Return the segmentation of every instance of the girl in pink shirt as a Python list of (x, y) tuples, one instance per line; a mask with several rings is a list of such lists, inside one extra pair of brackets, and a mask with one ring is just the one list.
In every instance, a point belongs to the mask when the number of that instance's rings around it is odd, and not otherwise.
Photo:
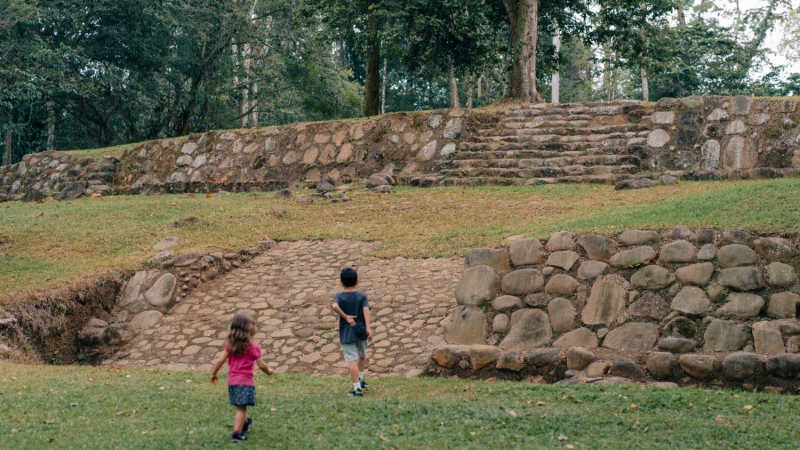
[(218, 379), (217, 374), (224, 363), (228, 361), (228, 386), (231, 405), (237, 407), (233, 437), (233, 443), (247, 440), (246, 434), (252, 424), (252, 419), (247, 417), (246, 410), (248, 406), (255, 406), (256, 394), (254, 383), (254, 364), (258, 365), (261, 370), (268, 375), (272, 375), (274, 371), (263, 361), (260, 346), (251, 342), (257, 330), (255, 322), (249, 315), (239, 314), (233, 318), (227, 338), (227, 342), (224, 352), (214, 363), (210, 380), (215, 384)]

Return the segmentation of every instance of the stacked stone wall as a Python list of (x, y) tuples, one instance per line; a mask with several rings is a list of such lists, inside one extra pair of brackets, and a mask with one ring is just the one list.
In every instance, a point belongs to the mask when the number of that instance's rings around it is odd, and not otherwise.
[(800, 322), (796, 320), (800, 289), (797, 277), (797, 237), (758, 236), (742, 230), (689, 229), (683, 226), (661, 232), (632, 229), (614, 237), (558, 232), (543, 244), (537, 239), (519, 239), (506, 248), (470, 250), (466, 258), (466, 269), (454, 293), (459, 304), (442, 323), (447, 344), (432, 351), (428, 374), (480, 378), (533, 379), (559, 383), (616, 382), (626, 379), (751, 388), (797, 389), (800, 375)]

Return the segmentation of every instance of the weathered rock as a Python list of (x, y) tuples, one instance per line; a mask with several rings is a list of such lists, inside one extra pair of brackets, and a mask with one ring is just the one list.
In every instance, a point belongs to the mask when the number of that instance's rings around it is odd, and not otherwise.
[(23, 202), (37, 202), (40, 200), (44, 200), (45, 196), (42, 192), (37, 189), (30, 187), (24, 195), (21, 200)]
[(153, 248), (154, 251), (160, 252), (164, 250), (178, 246), (181, 244), (180, 238), (173, 236), (169, 237), (166, 237), (154, 245)]
[(627, 283), (622, 277), (611, 275), (607, 275), (597, 279), (592, 287), (590, 296), (586, 304), (582, 313), (582, 321), (588, 325), (597, 325), (601, 324), (610, 325), (614, 323), (626, 305), (626, 295)]
[(633, 318), (653, 319), (660, 321), (664, 319), (667, 315), (668, 310), (668, 306), (661, 296), (652, 291), (645, 291), (640, 298), (630, 305), (628, 309), (628, 314)]
[(716, 234), (715, 230), (707, 228), (700, 228), (696, 232), (690, 239), (691, 242), (697, 245), (710, 244), (714, 244), (716, 240)]
[(620, 245), (628, 247), (632, 246), (651, 245), (656, 245), (660, 243), (660, 237), (655, 231), (633, 230), (629, 230), (622, 233), (618, 238)]
[(98, 318), (91, 318), (88, 323), (88, 326), (94, 328), (104, 328), (108, 326), (108, 323)]
[(130, 323), (114, 323), (105, 329), (104, 336), (105, 341), (110, 345), (120, 345), (129, 342), (135, 335), (135, 329)]
[(622, 357), (616, 357), (612, 363), (610, 371), (611, 375), (634, 380), (639, 380), (642, 376), (641, 369), (637, 363), (630, 358)]
[(545, 291), (551, 294), (558, 295), (571, 296), (576, 292), (578, 285), (577, 281), (571, 276), (563, 274), (559, 274), (551, 277), (545, 287)]
[(518, 267), (522, 265), (537, 264), (542, 261), (544, 254), (541, 242), (537, 239), (521, 239), (512, 243), (509, 250), (510, 257), (513, 265)]
[(188, 226), (193, 225), (197, 222), (197, 218), (194, 216), (189, 216), (187, 217), (180, 218), (176, 220), (175, 219), (174, 225), (177, 226)]
[(275, 193), (276, 198), (283, 199), (291, 199), (292, 195), (291, 191), (288, 189), (282, 189), (278, 191)]
[(567, 368), (570, 370), (582, 370), (588, 365), (596, 360), (596, 356), (592, 352), (580, 347), (572, 347), (567, 352)]
[(648, 350), (654, 346), (658, 337), (658, 326), (648, 323), (630, 322), (610, 331), (603, 341), (603, 347), (616, 350), (624, 350), (634, 352)]
[(667, 351), (674, 353), (688, 353), (693, 351), (696, 346), (696, 342), (690, 339), (675, 337), (669, 337), (658, 340), (658, 347), (660, 350)]
[(659, 257), (659, 262), (664, 263), (688, 263), (694, 261), (696, 254), (696, 249), (691, 243), (685, 240), (679, 240), (662, 246)]
[(552, 347), (566, 349), (573, 347), (594, 348), (598, 348), (598, 338), (592, 331), (587, 328), (579, 328), (566, 333), (553, 342)]
[(536, 309), (523, 309), (513, 313), (511, 317), (511, 323), (510, 330), (499, 346), (506, 348), (510, 348), (531, 349), (547, 345), (550, 341), (552, 335), (552, 331), (548, 317), (543, 311)]
[(316, 190), (322, 192), (330, 192), (335, 190), (335, 184), (322, 179), (319, 179), (316, 185)]
[(606, 376), (609, 372), (611, 364), (605, 361), (597, 361), (592, 363), (587, 366), (585, 371), (587, 377), (592, 378), (597, 378)]
[(710, 280), (714, 272), (714, 265), (709, 262), (704, 263), (694, 264), (680, 268), (675, 271), (675, 276), (680, 283), (687, 284), (692, 284), (700, 286), (705, 286)]
[(671, 303), (671, 309), (688, 315), (701, 316), (708, 314), (712, 309), (711, 303), (702, 289), (692, 286), (682, 287), (680, 292), (675, 296)]
[(713, 371), (714, 361), (712, 356), (685, 354), (680, 356), (679, 363), (682, 369), (688, 374), (694, 378), (702, 380), (708, 377)]
[(96, 346), (101, 344), (104, 342), (105, 330), (97, 328), (90, 328), (82, 331), (78, 336), (78, 340), (82, 345), (87, 346)]
[(733, 244), (740, 244), (748, 246), (752, 246), (753, 240), (751, 234), (747, 230), (737, 229), (735, 230), (725, 230), (722, 235), (722, 243)]
[(558, 251), (553, 253), (548, 257), (546, 265), (562, 268), (566, 271), (570, 271), (574, 264), (580, 257), (577, 252), (571, 251)]
[(492, 267), (485, 265), (468, 268), (463, 274), (455, 290), (455, 295), (457, 300), (460, 305), (466, 305), (481, 306), (494, 297), (499, 279), (499, 277)]
[(593, 280), (604, 273), (608, 267), (607, 263), (599, 261), (592, 261), (588, 261), (582, 262), (577, 271), (578, 278), (585, 280)]
[(668, 270), (662, 267), (654, 265), (650, 265), (644, 267), (632, 275), (631, 282), (634, 286), (651, 290), (658, 290), (666, 287), (675, 282), (675, 276)]
[(537, 308), (541, 307), (545, 307), (548, 305), (552, 298), (549, 294), (542, 292), (543, 293), (530, 294), (525, 297), (525, 304), (530, 307)]
[(53, 196), (54, 200), (60, 201), (79, 198), (86, 191), (82, 183), (76, 182), (72, 182), (65, 187), (62, 191), (58, 193)]
[(790, 292), (781, 292), (783, 293), (771, 294), (767, 311), (768, 316), (781, 318), (788, 317), (792, 318), (796, 316), (796, 309), (798, 301), (800, 301), (800, 296)]
[(676, 240), (686, 240), (692, 238), (694, 234), (686, 225), (681, 225), (665, 231), (663, 236), (667, 239)]
[(492, 301), (492, 306), (495, 311), (500, 312), (504, 312), (509, 311), (513, 309), (517, 309), (522, 307), (522, 301), (518, 297), (506, 295), (505, 296), (501, 296)]
[(796, 284), (798, 279), (795, 269), (790, 265), (778, 262), (773, 262), (766, 267), (766, 277), (767, 285), (777, 287), (787, 287)]
[(777, 354), (784, 353), (784, 343), (780, 332), (780, 328), (775, 324), (771, 322), (755, 322), (752, 326), (752, 330), (756, 352), (760, 354)]
[(800, 334), (800, 321), (792, 319), (782, 319), (780, 320), (773, 320), (772, 322), (778, 326), (783, 336), (791, 336)]
[(145, 292), (144, 297), (152, 306), (166, 306), (170, 301), (175, 291), (177, 280), (173, 274), (169, 273), (165, 273), (158, 278), (158, 280)]
[(524, 361), (527, 366), (540, 367), (545, 367), (550, 365), (557, 361), (562, 356), (562, 351), (557, 348), (541, 348), (531, 350), (525, 354)]
[(552, 329), (557, 332), (570, 330), (574, 324), (574, 316), (575, 312), (570, 301), (563, 298), (557, 298), (548, 303), (548, 313), (550, 318)]
[(182, 254), (177, 256), (170, 261), (170, 265), (177, 267), (184, 267), (189, 266), (193, 264), (199, 260), (199, 255), (194, 252), (187, 252), (189, 253)]
[(739, 244), (730, 244), (719, 249), (717, 253), (716, 258), (718, 265), (723, 268), (728, 268), (754, 264), (758, 261), (758, 254), (749, 247)]
[(760, 270), (755, 267), (737, 267), (735, 268), (723, 269), (720, 273), (719, 279), (722, 285), (743, 291), (754, 290), (763, 287), (763, 278)]
[(797, 247), (790, 241), (786, 239), (777, 237), (769, 237), (755, 240), (753, 243), (757, 252), (763, 257), (769, 259), (784, 259), (793, 257), (797, 255)]
[(786, 379), (795, 379), (800, 378), (800, 354), (782, 354), (780, 355), (769, 358), (766, 363), (766, 370), (770, 375)]
[(546, 249), (550, 252), (563, 251), (571, 250), (572, 246), (573, 233), (565, 231), (561, 231), (554, 234), (548, 241), (546, 245)]
[(161, 312), (152, 310), (150, 311), (145, 311), (138, 314), (133, 317), (130, 324), (134, 329), (139, 331), (143, 331), (152, 327), (156, 323), (160, 320), (163, 315)]
[(705, 244), (700, 249), (697, 254), (697, 260), (704, 261), (710, 261), (716, 258), (717, 249), (716, 246), (713, 244)]
[(444, 329), (444, 337), (448, 344), (470, 345), (475, 344), (482, 344), (486, 342), (487, 334), (487, 320), (481, 309), (473, 306), (462, 305), (455, 308), (448, 317), (448, 322)]
[(691, 320), (682, 316), (677, 316), (670, 320), (664, 327), (664, 336), (676, 337), (693, 338), (697, 333), (697, 328), (695, 323)]
[(380, 193), (391, 193), (394, 191), (393, 190), (392, 186), (388, 185), (382, 185), (374, 188), (373, 187), (373, 191)]
[(498, 356), (496, 368), (502, 370), (517, 371), (521, 371), (524, 366), (523, 361), (523, 352), (517, 349), (506, 351)]
[(483, 248), (478, 248), (469, 250), (465, 259), (466, 267), (470, 268), (483, 265), (489, 266), (497, 272), (502, 273), (511, 270), (511, 263), (508, 250), (504, 248), (499, 249)]
[(672, 353), (666, 352), (653, 352), (648, 355), (647, 362), (647, 369), (655, 379), (664, 379), (669, 378), (671, 371), (671, 367), (676, 357)]
[(723, 287), (717, 284), (711, 284), (706, 289), (708, 296), (711, 301), (716, 303), (724, 297), (725, 291)]
[(142, 285), (145, 281), (147, 276), (147, 271), (140, 271), (135, 273), (133, 277), (128, 281), (122, 291), (122, 294), (117, 302), (117, 307), (125, 307), (139, 300), (143, 300)]
[(757, 295), (746, 293), (732, 293), (727, 298), (728, 301), (717, 311), (718, 316), (728, 314), (740, 317), (749, 317), (758, 316), (765, 303), (763, 298)]
[(758, 355), (752, 353), (742, 352), (736, 352), (728, 355), (723, 359), (722, 364), (723, 375), (726, 379), (738, 381), (746, 380), (754, 375), (758, 363), (759, 357)]
[(587, 253), (588, 257), (593, 260), (608, 261), (616, 251), (617, 245), (615, 241), (607, 237), (598, 235), (587, 234), (580, 237), (578, 241), (579, 245), (581, 245)]
[(367, 181), (367, 185), (369, 188), (373, 188), (384, 185), (390, 185), (389, 179), (385, 176), (381, 174), (374, 174), (369, 177)]
[(646, 246), (642, 246), (629, 250), (620, 252), (613, 255), (609, 261), (612, 266), (618, 268), (628, 268), (637, 266), (648, 263), (656, 258), (656, 252), (652, 247)]
[(482, 368), (495, 363), (502, 350), (497, 347), (486, 345), (472, 345), (469, 350), (469, 355), (472, 369), (476, 371), (480, 370)]
[(533, 269), (522, 269), (506, 274), (501, 281), (501, 290), (507, 294), (522, 295), (532, 293), (541, 289), (544, 285), (544, 278)]
[(452, 368), (458, 364), (464, 357), (469, 355), (470, 346), (461, 345), (445, 345), (433, 349), (431, 353), (431, 357), (433, 361), (440, 366), (446, 368)]
[(713, 320), (709, 325), (704, 335), (704, 339), (705, 343), (704, 350), (708, 352), (728, 352), (741, 349), (750, 338), (750, 334), (746, 329), (745, 325), (734, 322), (722, 320)]
[(510, 321), (509, 317), (505, 314), (497, 314), (493, 320), (492, 331), (495, 333), (505, 333), (508, 329)]

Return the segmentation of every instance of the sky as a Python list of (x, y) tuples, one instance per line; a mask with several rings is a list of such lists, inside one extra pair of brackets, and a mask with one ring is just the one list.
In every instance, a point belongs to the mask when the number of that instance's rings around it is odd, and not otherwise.
[[(792, 73), (796, 73), (800, 72), (800, 62), (794, 63), (789, 63), (784, 55), (779, 54), (778, 47), (782, 40), (783, 35), (781, 25), (777, 24), (767, 36), (762, 48), (769, 48), (772, 52), (769, 56), (770, 61), (776, 65), (782, 65), (787, 66), (783, 76)], [(740, 0), (740, 9), (744, 11), (755, 8), (766, 7), (768, 0)], [(724, 9), (731, 10), (735, 10), (735, 1), (724, 1), (720, 4)], [(720, 17), (721, 24), (731, 24), (733, 20)], [(794, 8), (800, 7), (800, 0), (790, 0)]]

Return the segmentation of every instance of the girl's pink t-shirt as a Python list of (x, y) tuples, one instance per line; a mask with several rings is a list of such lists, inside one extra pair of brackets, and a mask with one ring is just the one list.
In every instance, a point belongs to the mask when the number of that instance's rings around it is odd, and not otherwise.
[[(244, 355), (234, 355), (229, 353), (228, 360), (228, 386), (241, 385), (254, 386), (254, 362), (263, 355), (260, 346), (252, 342), (249, 349)], [(229, 352), (228, 345), (224, 351)]]

